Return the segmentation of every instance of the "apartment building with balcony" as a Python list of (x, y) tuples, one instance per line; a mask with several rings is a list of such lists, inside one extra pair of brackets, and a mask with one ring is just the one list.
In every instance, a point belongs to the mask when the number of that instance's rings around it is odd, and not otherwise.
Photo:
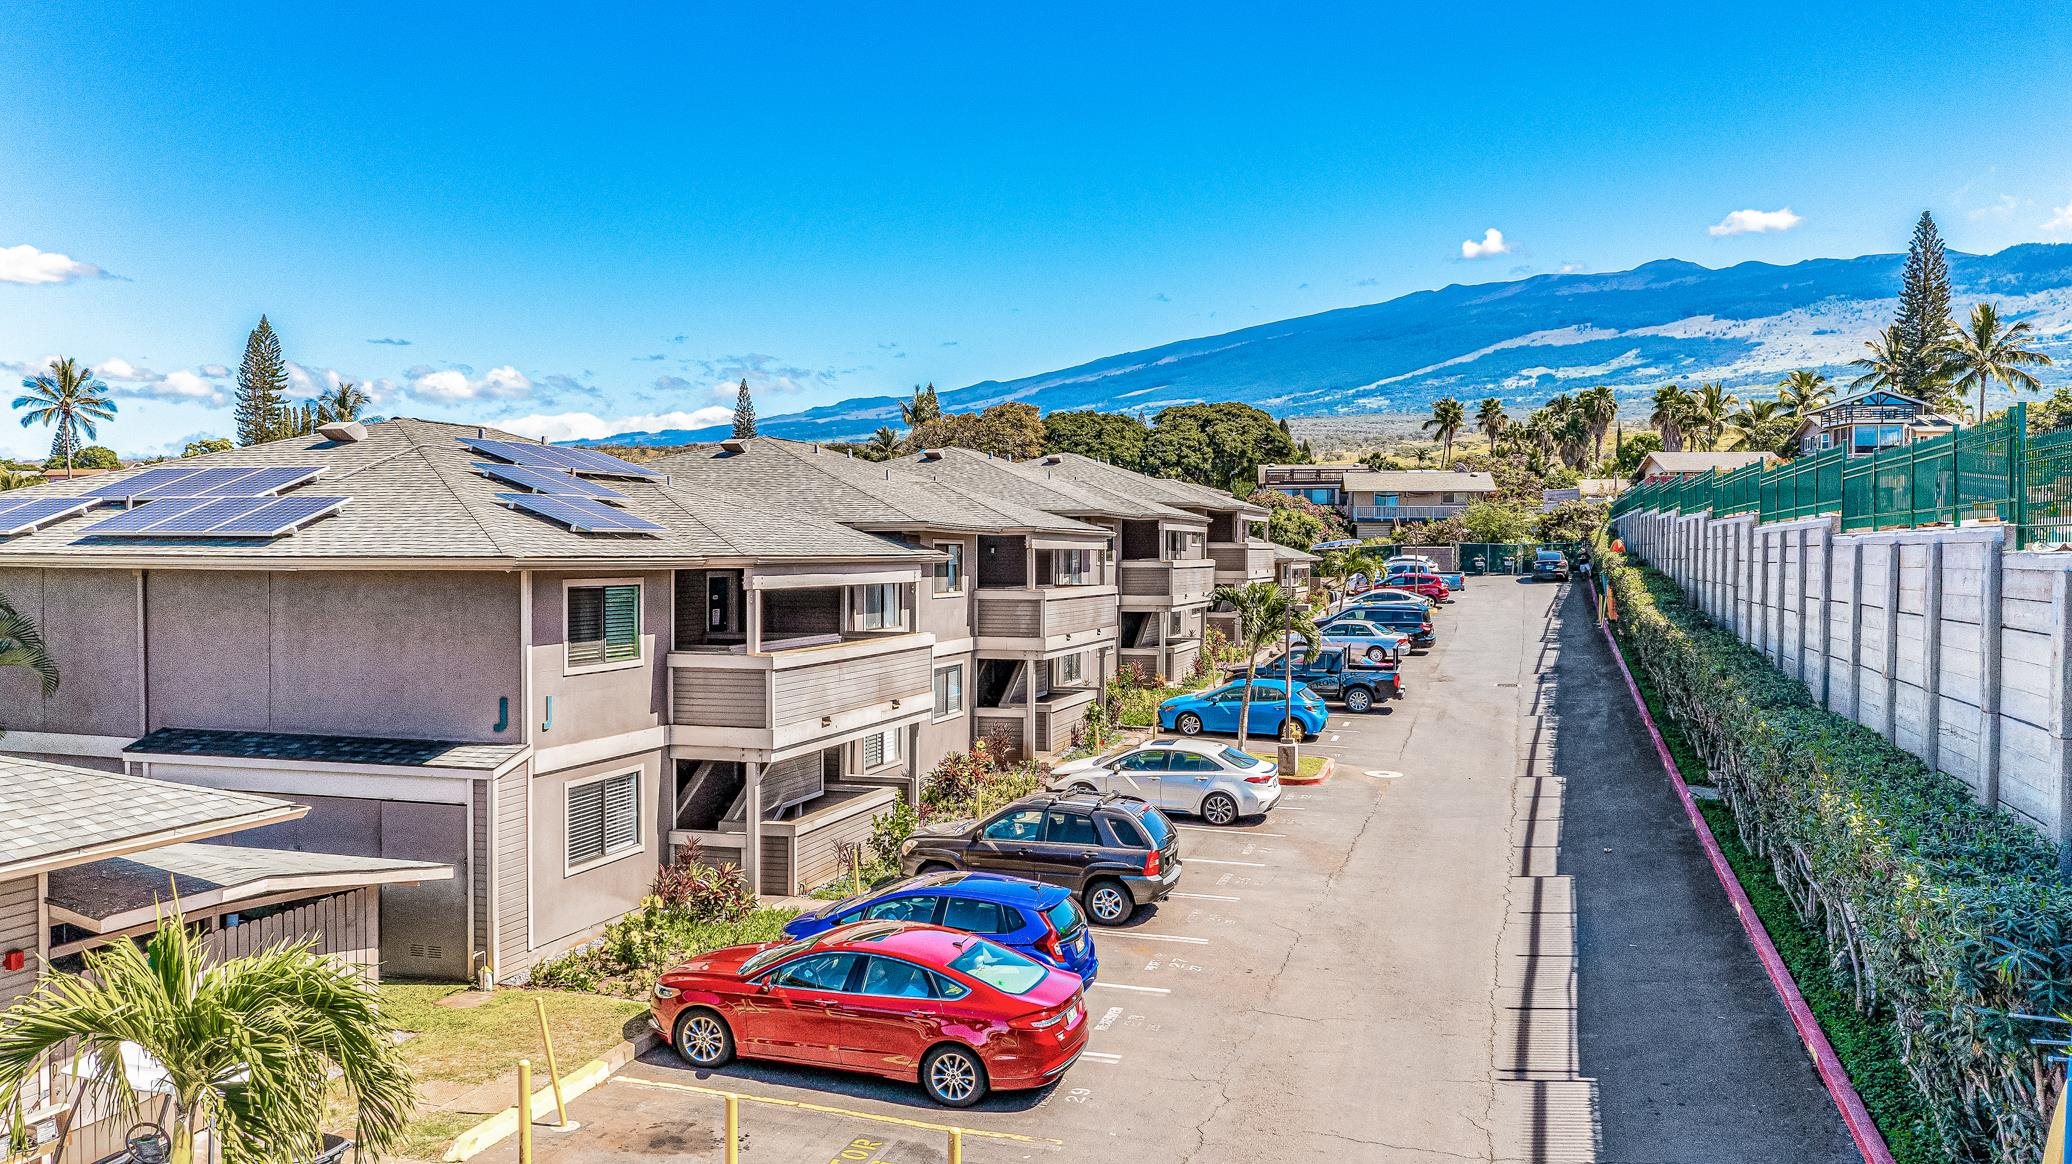
[(41, 625), (65, 680), (48, 698), (18, 669), (0, 670), (1, 753), (288, 801), (307, 814), (239, 832), (225, 843), (452, 866), (454, 878), (389, 889), (379, 903), (383, 972), (398, 977), (512, 979), (636, 905), (679, 841), (703, 841), (709, 860), (738, 860), (761, 891), (797, 892), (832, 878), (839, 844), (867, 835), (870, 817), (917, 787), (918, 737), (934, 720), (936, 638), (924, 605), (946, 552), (594, 455), (545, 447), (469, 427), (400, 419), (10, 493), (0, 515), (0, 592)]
[(1473, 503), (1493, 496), (1499, 491), (1490, 473), (1449, 470), (1371, 470), (1359, 465), (1262, 465), (1259, 470), (1260, 486), (1336, 508), (1352, 523), (1358, 538), (1387, 537), (1406, 522), (1439, 520), (1459, 514)]

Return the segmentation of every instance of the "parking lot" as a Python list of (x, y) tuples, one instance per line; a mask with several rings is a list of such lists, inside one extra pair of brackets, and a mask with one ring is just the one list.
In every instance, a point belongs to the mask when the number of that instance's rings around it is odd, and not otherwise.
[[(909, 1164), (947, 1159), (941, 1124), (965, 1127), (964, 1160), (1229, 1161), (1848, 1159), (1847, 1144), (1773, 997), (1741, 987), (1732, 915), (1709, 918), (1701, 865), (1683, 863), (1674, 832), (1649, 838), (1680, 914), (1628, 902), (1617, 916), (1595, 913), (1599, 885), (1578, 883), (1582, 838), (1563, 816), (1593, 751), (1630, 748), (1638, 722), (1606, 718), (1604, 687), (1591, 685), (1590, 742), (1564, 734), (1556, 681), (1560, 654), (1592, 644), (1586, 604), (1566, 587), (1478, 577), (1460, 601), (1438, 612), (1439, 647), (1405, 662), (1407, 696), (1365, 716), (1335, 711), (1315, 748), (1338, 760), (1332, 781), (1291, 790), (1270, 816), (1220, 830), (1182, 819), (1185, 874), (1175, 897), (1119, 928), (1097, 930), (1103, 977), (1086, 993), (1093, 1030), (1088, 1052), (1048, 1091), (998, 1094), (967, 1112), (934, 1107), (912, 1085), (743, 1061), (718, 1072), (694, 1072), (661, 1048), (571, 1105), (575, 1132), (538, 1131), (540, 1161), (719, 1160), (721, 1102), (700, 1088), (742, 1092), (743, 1160)], [(1635, 788), (1593, 787), (1590, 792), (1647, 807), (1650, 787), (1668, 796), (1660, 769), (1631, 768)], [(1637, 974), (1659, 1015), (1627, 1013), (1617, 975)], [(1718, 977), (1695, 1022), (1672, 1000), (1678, 984), (1703, 992)], [(1764, 1145), (1752, 1154), (1716, 1152), (1728, 1142)], [(479, 1159), (514, 1160), (509, 1140)], [(1619, 1079), (1620, 1095), (1604, 1096), (1602, 1079)]]

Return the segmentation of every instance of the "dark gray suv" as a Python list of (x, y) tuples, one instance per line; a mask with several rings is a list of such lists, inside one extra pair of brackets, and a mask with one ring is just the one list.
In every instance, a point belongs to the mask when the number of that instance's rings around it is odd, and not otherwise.
[(1079, 895), (1088, 916), (1099, 925), (1118, 925), (1128, 920), (1139, 907), (1166, 898), (1180, 881), (1181, 863), (1177, 831), (1159, 809), (1131, 796), (1084, 794), (1037, 794), (1017, 800), (987, 818), (922, 826), (902, 844), (900, 863), (905, 876), (949, 870), (984, 871), (1066, 886)]

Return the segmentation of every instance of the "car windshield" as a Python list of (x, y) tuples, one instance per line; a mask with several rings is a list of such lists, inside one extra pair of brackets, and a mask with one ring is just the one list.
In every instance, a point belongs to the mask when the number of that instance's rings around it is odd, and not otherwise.
[(1162, 849), (1173, 835), (1170, 826), (1163, 815), (1155, 809), (1146, 806), (1138, 818), (1151, 839), (1153, 847)]
[(739, 975), (744, 978), (751, 977), (779, 961), (794, 954), (801, 952), (811, 947), (811, 940), (804, 940), (773, 947), (756, 954), (741, 964)]
[(973, 939), (965, 949), (948, 964), (950, 968), (1010, 994), (1020, 995), (1028, 993), (1048, 977), (1048, 970), (1031, 959), (982, 939)]
[(1258, 762), (1254, 757), (1242, 751), (1232, 747), (1223, 747), (1219, 753), (1224, 762), (1230, 766), (1242, 769), (1255, 766)]

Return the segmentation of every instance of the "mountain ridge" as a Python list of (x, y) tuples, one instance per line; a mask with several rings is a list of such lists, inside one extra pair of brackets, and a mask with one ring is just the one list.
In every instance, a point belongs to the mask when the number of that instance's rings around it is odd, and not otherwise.
[[(1678, 258), (1656, 259), (1619, 272), (1532, 275), (1495, 283), (1457, 284), (1106, 356), (1047, 373), (978, 383), (939, 394), (945, 411), (965, 411), (1021, 399), (1047, 412), (1092, 407), (1135, 412), (1207, 400), (1239, 400), (1283, 417), (1422, 411), (1438, 396), (1501, 397), (1508, 406), (1529, 407), (1554, 394), (1603, 383), (1630, 398), (1669, 381), (1721, 380), (1730, 387), (1769, 386), (1791, 367), (1814, 367), (1841, 379), (1867, 339), (1891, 320), (1905, 255), (1894, 253), (1776, 264), (1754, 260), (1716, 269)], [(1953, 310), (1962, 318), (1973, 302), (1992, 299), (2011, 317), (2033, 321), (2040, 347), (2059, 358), (2061, 367), (2042, 369), (2047, 386), (2072, 381), (2072, 279), (2072, 243), (2027, 243), (1987, 255), (1950, 252)], [(862, 439), (882, 424), (898, 428), (900, 396), (860, 396), (758, 421), (763, 434), (821, 441)], [(666, 445), (724, 438), (730, 429), (721, 427), (620, 434), (582, 444)]]

